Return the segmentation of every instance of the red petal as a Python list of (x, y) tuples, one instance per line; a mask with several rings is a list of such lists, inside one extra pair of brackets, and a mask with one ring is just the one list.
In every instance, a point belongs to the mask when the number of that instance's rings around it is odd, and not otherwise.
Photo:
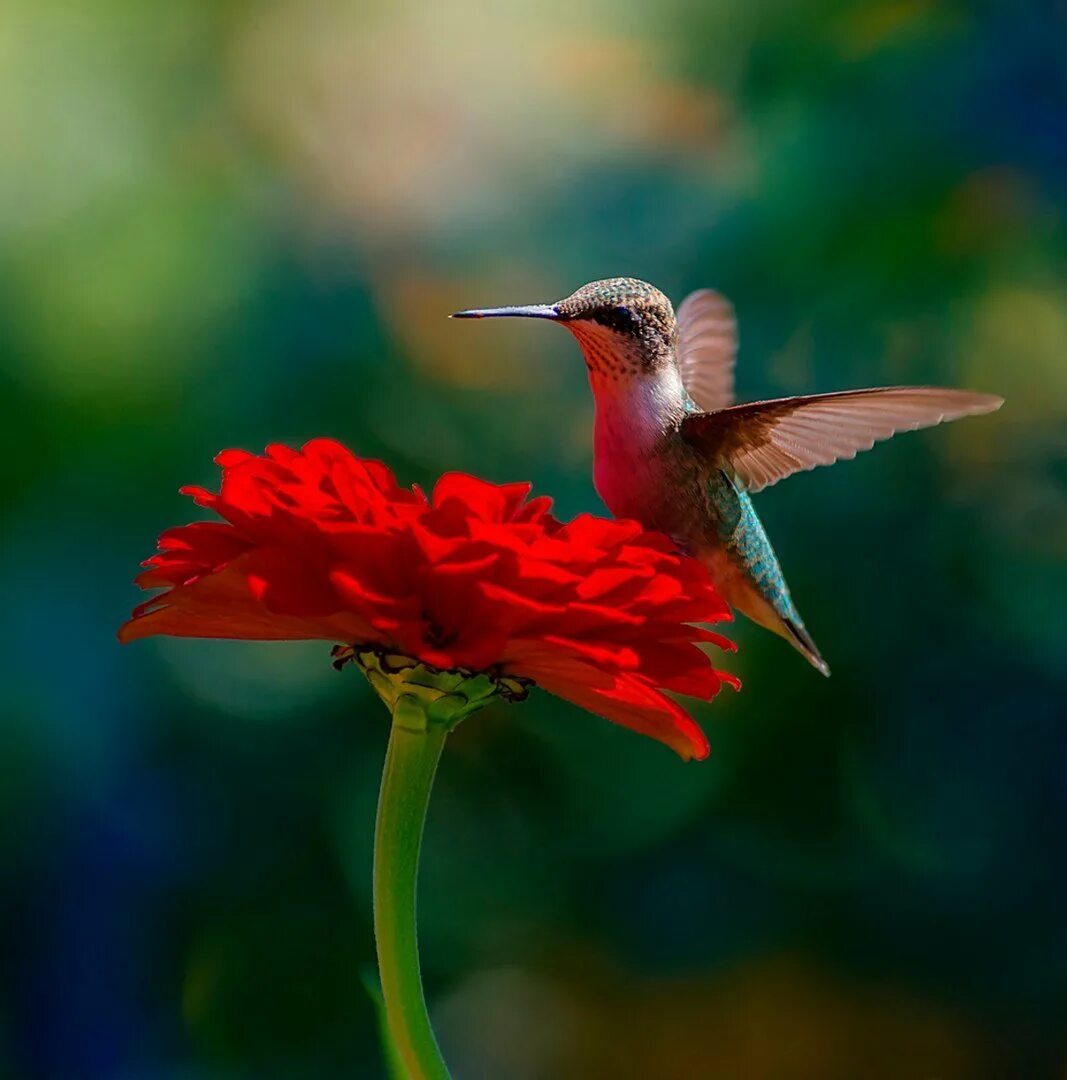
[(173, 589), (144, 603), (119, 631), (119, 639), (124, 642), (159, 634), (175, 636), (265, 640), (321, 639), (329, 641), (374, 641), (380, 638), (370, 625), (348, 612), (317, 618), (289, 616), (269, 611), (250, 591), (246, 563), (250, 556), (243, 556), (221, 572), (207, 576), (192, 585)]
[(636, 676), (619, 675), (606, 687), (595, 686), (595, 680), (576, 669), (569, 675), (550, 669), (530, 672), (540, 687), (607, 719), (658, 740), (671, 747), (685, 760), (706, 758), (710, 747), (703, 731), (681, 706)]

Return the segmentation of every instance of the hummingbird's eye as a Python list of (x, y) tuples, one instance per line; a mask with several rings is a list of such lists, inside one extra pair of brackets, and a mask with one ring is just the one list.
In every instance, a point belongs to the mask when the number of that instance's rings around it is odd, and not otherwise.
[(598, 321), (618, 331), (630, 331), (635, 329), (637, 324), (637, 318), (633, 310), (626, 305), (617, 305), (603, 310), (602, 314), (598, 317)]

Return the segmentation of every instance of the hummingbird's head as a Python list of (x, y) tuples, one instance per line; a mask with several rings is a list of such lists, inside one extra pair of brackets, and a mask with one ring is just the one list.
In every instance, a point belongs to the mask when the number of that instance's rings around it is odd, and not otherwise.
[(564, 299), (552, 304), (470, 310), (454, 313), (453, 318), (526, 317), (547, 319), (561, 323), (577, 337), (593, 379), (617, 380), (629, 377), (655, 373), (673, 361), (676, 332), (675, 314), (669, 299), (652, 285), (634, 278), (612, 278), (586, 284)]

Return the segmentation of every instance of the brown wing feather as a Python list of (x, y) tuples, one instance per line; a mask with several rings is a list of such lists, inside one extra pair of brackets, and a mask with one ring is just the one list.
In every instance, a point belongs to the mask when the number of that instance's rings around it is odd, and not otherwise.
[(709, 288), (690, 293), (676, 311), (678, 330), (676, 352), (681, 378), (688, 394), (703, 411), (712, 412), (728, 407), (734, 402), (734, 367), (737, 350), (737, 329), (733, 306), (724, 297)]
[(935, 387), (891, 387), (787, 398), (735, 406), (710, 415), (693, 415), (683, 423), (683, 435), (716, 457), (748, 492), (757, 492), (792, 474), (852, 457), (901, 431), (915, 430), (970, 415), (992, 412), (1001, 406), (1003, 399), (992, 395)]

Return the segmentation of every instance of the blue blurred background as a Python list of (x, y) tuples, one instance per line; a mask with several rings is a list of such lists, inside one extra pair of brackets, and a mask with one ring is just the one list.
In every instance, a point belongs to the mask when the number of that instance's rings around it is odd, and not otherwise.
[(451, 739), (430, 812), (422, 890), (424, 970), (441, 1039), (458, 1078), (1034, 1078), (1067, 1076), (1067, 731), (1064, 721), (1067, 493), (1067, 9), (1062, 2), (620, 0), (536, 5), (102, 0), (95, 5), (8, 0), (0, 27), (0, 290), (3, 685), (0, 804), (0, 1076), (68, 1080), (238, 1080), (382, 1075), (373, 1010), (359, 975), (374, 960), (369, 905), (370, 838), (387, 718), (356, 672), (332, 673), (326, 646), (154, 641), (120, 649), (113, 632), (138, 598), (130, 579), (162, 528), (197, 517), (178, 485), (216, 482), (215, 451), (327, 435), (392, 464), (406, 483), (462, 468), (497, 480), (532, 479), (565, 516), (602, 508), (590, 483), (592, 401), (570, 336), (540, 324), (448, 324), (459, 306), (552, 300), (599, 276), (638, 275), (675, 297), (711, 285), (735, 300), (741, 323), (740, 394), (749, 398), (890, 383), (939, 382), (1004, 394), (1000, 414), (900, 439), (854, 462), (793, 479), (757, 500), (808, 624), (835, 672), (825, 682), (783, 643), (747, 623), (732, 628), (744, 690), (697, 712), (714, 746), (709, 761), (685, 766), (666, 749), (545, 697), (479, 714)]

